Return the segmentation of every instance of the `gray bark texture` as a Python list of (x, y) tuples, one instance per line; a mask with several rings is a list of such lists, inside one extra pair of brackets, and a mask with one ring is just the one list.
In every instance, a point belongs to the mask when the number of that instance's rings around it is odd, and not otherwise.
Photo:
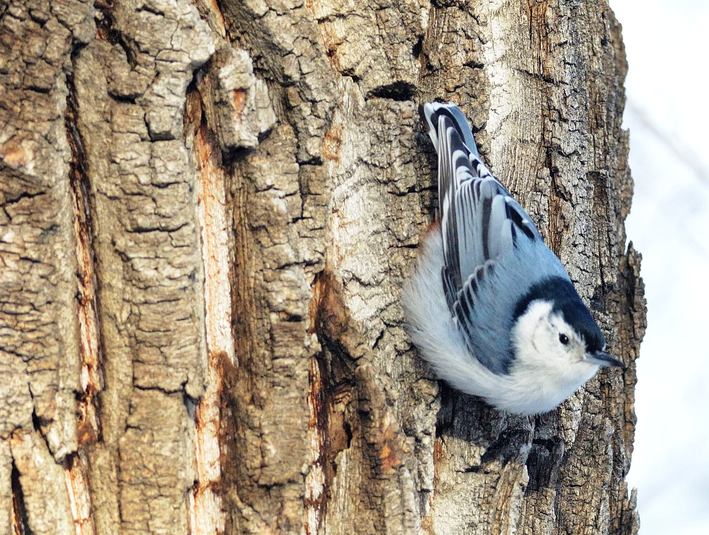
[[(635, 363), (646, 320), (638, 253), (626, 243), (624, 224), (632, 196), (627, 133), (621, 129), (626, 65), (619, 27), (605, 0), (450, 0), (0, 0), (0, 534), (504, 534), (637, 533), (635, 499), (625, 484), (633, 446)], [(487, 162), (533, 216), (551, 247), (559, 254), (609, 339), (609, 347), (630, 365), (623, 373), (602, 372), (556, 412), (534, 418), (508, 417), (437, 382), (406, 337), (399, 296), (435, 207), (435, 160), (416, 108), (434, 97), (456, 101), (471, 118)]]

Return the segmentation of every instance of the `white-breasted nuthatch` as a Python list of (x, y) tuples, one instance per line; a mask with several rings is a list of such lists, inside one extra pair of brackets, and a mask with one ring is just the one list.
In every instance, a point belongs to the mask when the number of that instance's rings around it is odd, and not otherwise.
[(499, 410), (525, 415), (545, 412), (555, 408), (595, 374), (601, 366), (623, 366), (622, 362), (605, 352), (605, 341), (602, 333), (576, 291), (559, 259), (544, 243), (538, 230), (526, 212), (492, 174), (481, 160), (472, 132), (462, 112), (455, 104), (429, 103), (422, 108), (429, 127), (429, 135), (438, 154), (438, 195), (440, 223), (434, 225), (424, 240), (415, 272), (404, 288), (402, 299), (411, 338), (440, 377), (462, 392), (480, 397)]

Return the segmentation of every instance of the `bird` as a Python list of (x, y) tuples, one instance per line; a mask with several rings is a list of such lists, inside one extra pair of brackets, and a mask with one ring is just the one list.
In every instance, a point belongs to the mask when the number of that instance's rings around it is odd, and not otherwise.
[(414, 272), (403, 287), (402, 302), (409, 336), (439, 378), (461, 392), (481, 398), (499, 411), (526, 416), (549, 412), (561, 404), (603, 367), (625, 367), (621, 360), (607, 352), (604, 335), (579, 295), (561, 261), (547, 246), (530, 216), (483, 163), (471, 129), (462, 111), (453, 103), (430, 102), (423, 105), (423, 113), (438, 159), (438, 217), (422, 240)]

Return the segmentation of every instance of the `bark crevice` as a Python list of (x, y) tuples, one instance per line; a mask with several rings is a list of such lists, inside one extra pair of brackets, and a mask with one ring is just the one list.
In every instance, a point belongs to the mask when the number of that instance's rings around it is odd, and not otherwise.
[(79, 330), (79, 348), (81, 368), (81, 391), (77, 393), (79, 419), (77, 423), (77, 429), (79, 444), (89, 444), (101, 439), (101, 433), (97, 407), (97, 397), (101, 389), (101, 355), (100, 330), (97, 299), (98, 295), (93, 242), (93, 220), (91, 210), (89, 193), (91, 189), (89, 180), (88, 158), (79, 129), (79, 112), (73, 71), (74, 59), (81, 49), (72, 52), (72, 71), (66, 74), (67, 93), (64, 119), (67, 139), (71, 152), (69, 167), (69, 178), (73, 217), (74, 240), (76, 245), (77, 270), (77, 307)]
[(11, 516), (13, 535), (32, 535), (29, 529), (24, 497), (20, 480), (20, 474), (13, 460), (11, 472), (12, 505)]

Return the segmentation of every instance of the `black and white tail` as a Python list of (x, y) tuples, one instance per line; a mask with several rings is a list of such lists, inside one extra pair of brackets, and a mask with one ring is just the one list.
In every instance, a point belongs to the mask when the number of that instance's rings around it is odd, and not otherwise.
[[(430, 103), (426, 103), (423, 108), (424, 114), (429, 127), (429, 136), (437, 152), (439, 151), (439, 138), (438, 129), (440, 116), (444, 115), (451, 120), (465, 146), (473, 157), (482, 163), (481, 159), (473, 134), (465, 116), (457, 106), (451, 103), (443, 103), (434, 102)], [(489, 170), (483, 165), (489, 175)]]

